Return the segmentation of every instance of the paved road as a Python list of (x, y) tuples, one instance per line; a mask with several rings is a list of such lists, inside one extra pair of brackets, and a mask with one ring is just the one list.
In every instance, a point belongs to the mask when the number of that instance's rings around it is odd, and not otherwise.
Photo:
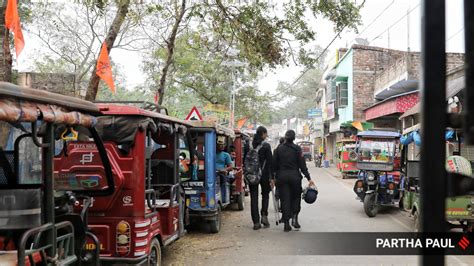
[[(317, 249), (317, 246), (309, 247), (301, 242), (301, 235), (310, 232), (407, 232), (413, 229), (413, 221), (406, 212), (401, 212), (396, 208), (388, 208), (383, 210), (374, 218), (368, 218), (364, 212), (362, 203), (356, 200), (352, 187), (355, 180), (342, 180), (334, 170), (315, 168), (308, 164), (312, 175), (316, 181), (320, 193), (316, 204), (310, 205), (302, 203), (301, 219), (302, 230), (298, 232), (283, 233), (283, 225), (275, 226), (275, 216), (270, 215), (271, 228), (256, 231), (252, 230), (248, 197), (246, 204), (246, 209), (242, 211), (228, 210), (224, 212), (221, 232), (217, 234), (208, 234), (201, 228), (191, 231), (184, 237), (163, 250), (163, 258), (166, 265), (306, 265), (310, 264), (337, 265), (388, 265), (418, 265), (418, 258), (414, 256), (323, 256), (295, 255), (296, 254), (307, 254), (308, 249)], [(449, 257), (447, 261), (448, 265), (474, 265), (474, 258), (464, 257)], [(272, 214), (274, 205), (270, 204), (270, 214)]]

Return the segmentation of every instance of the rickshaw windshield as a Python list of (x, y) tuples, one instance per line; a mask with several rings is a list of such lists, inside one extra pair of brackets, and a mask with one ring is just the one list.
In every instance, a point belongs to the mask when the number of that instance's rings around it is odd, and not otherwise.
[(358, 149), (359, 157), (359, 161), (364, 162), (390, 163), (392, 163), (394, 158), (395, 150), (395, 143), (393, 139), (363, 139), (359, 141)]
[(8, 137), (5, 145), (0, 152), (1, 159), (0, 162), (0, 185), (9, 185), (16, 184), (20, 185), (35, 184), (42, 184), (42, 155), (41, 148), (35, 145), (30, 134), (24, 133), (30, 131), (30, 123), (21, 123), (22, 130), (11, 126), (8, 130)]

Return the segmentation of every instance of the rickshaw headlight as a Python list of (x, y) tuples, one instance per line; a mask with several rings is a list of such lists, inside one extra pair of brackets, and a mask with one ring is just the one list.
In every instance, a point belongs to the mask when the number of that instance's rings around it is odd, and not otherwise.
[(388, 186), (389, 191), (390, 190), (394, 190), (395, 188), (395, 184), (393, 183), (389, 183)]
[(370, 181), (374, 181), (375, 179), (375, 173), (373, 172), (368, 172), (367, 175), (367, 180)]

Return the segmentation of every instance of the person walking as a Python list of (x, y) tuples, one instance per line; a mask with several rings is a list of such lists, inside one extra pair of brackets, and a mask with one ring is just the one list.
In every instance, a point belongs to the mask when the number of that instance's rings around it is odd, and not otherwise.
[[(270, 183), (270, 179), (272, 171), (272, 152), (270, 144), (264, 141), (268, 135), (266, 127), (260, 126), (257, 129), (251, 145), (253, 149), (258, 149), (258, 155), (260, 167), (262, 170), (262, 174), (259, 183), (254, 185), (249, 183), (251, 203), (251, 215), (254, 225), (253, 229), (256, 230), (260, 229), (262, 224), (267, 229), (270, 225), (268, 218), (269, 194), (271, 190)], [(259, 186), (260, 185), (262, 199), (261, 202), (261, 209), (259, 214), (258, 196)]]
[(289, 221), (291, 217), (292, 221), (292, 226), (296, 229), (300, 228), (298, 217), (301, 207), (301, 199), (302, 187), (301, 182), (302, 178), (301, 173), (307, 178), (310, 186), (314, 186), (314, 182), (311, 180), (301, 148), (298, 145), (294, 144), (295, 136), (295, 131), (289, 129), (285, 134), (285, 142), (282, 144), (275, 150), (272, 163), (275, 177), (276, 177), (276, 185), (278, 188), (282, 211), (283, 215), (282, 220), (284, 223), (284, 231), (288, 232), (292, 230)]

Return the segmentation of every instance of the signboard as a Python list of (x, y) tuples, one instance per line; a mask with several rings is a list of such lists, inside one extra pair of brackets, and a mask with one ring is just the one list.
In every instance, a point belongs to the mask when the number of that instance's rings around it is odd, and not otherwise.
[(312, 109), (308, 109), (307, 114), (308, 114), (308, 118), (311, 118), (322, 117), (322, 109), (318, 108), (314, 108)]
[(327, 119), (330, 120), (335, 118), (336, 117), (335, 108), (335, 102), (331, 102), (327, 104), (326, 105), (326, 109)]
[(213, 121), (217, 123), (224, 123), (230, 120), (230, 112), (228, 106), (223, 105), (219, 104), (206, 104), (203, 110), (204, 110), (203, 114), (207, 121), (208, 120)]
[(188, 115), (185, 120), (197, 120), (201, 121), (203, 120), (201, 115), (197, 108), (194, 106), (191, 111)]

